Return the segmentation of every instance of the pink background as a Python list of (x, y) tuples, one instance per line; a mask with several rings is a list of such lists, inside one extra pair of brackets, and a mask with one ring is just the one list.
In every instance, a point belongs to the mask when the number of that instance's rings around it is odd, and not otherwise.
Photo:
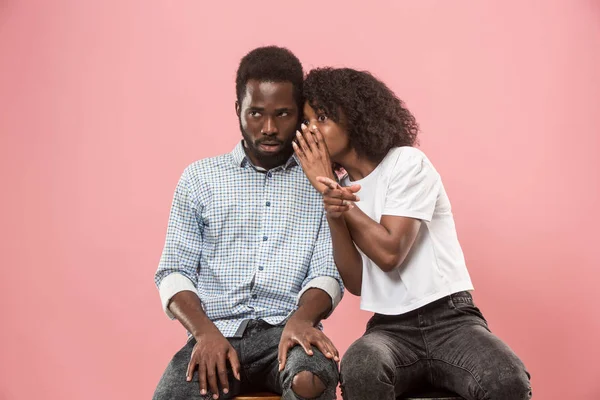
[[(245, 3), (186, 1), (33, 1), (0, 1), (0, 84), (1, 261), (0, 399), (148, 399), (170, 357), (185, 341), (184, 329), (164, 317), (152, 279), (162, 248), (173, 189), (183, 168), (196, 159), (228, 152), (240, 137), (234, 110), (234, 76), (239, 58), (254, 46), (273, 43), (290, 47), (307, 67), (341, 64), (370, 70), (387, 82), (414, 112), (423, 127), (422, 146), (441, 172), (453, 203), (458, 230), (476, 288), (475, 297), (496, 332), (522, 357), (532, 374), (535, 399), (600, 399), (598, 283), (600, 262), (598, 236), (600, 189), (600, 1), (341, 1), (263, 2)], [(348, 295), (325, 327), (342, 352), (362, 333), (368, 314), (358, 311), (358, 299)]]

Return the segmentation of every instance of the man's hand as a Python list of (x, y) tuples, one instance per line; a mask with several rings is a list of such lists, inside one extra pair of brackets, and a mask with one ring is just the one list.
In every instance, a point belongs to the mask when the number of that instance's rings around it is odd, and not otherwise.
[(323, 332), (313, 326), (312, 322), (308, 320), (303, 320), (292, 316), (284, 328), (280, 341), (278, 354), (279, 366), (279, 371), (283, 370), (285, 366), (287, 358), (287, 354), (290, 349), (297, 345), (302, 346), (306, 354), (313, 356), (312, 345), (318, 348), (327, 358), (339, 361), (339, 355), (338, 351), (329, 339)]
[(187, 371), (187, 381), (191, 381), (195, 369), (198, 367), (200, 394), (205, 396), (207, 392), (207, 382), (214, 399), (218, 399), (219, 388), (217, 382), (217, 375), (224, 393), (229, 393), (229, 384), (227, 374), (227, 367), (226, 363), (228, 359), (236, 379), (240, 380), (240, 363), (236, 352), (229, 342), (217, 329), (201, 334), (198, 338), (192, 352)]

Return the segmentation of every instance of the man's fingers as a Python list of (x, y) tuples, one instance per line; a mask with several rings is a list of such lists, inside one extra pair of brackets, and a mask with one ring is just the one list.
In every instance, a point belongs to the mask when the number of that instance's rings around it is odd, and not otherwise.
[(235, 349), (231, 348), (228, 353), (228, 357), (233, 373), (234, 377), (239, 381), (241, 380), (240, 371), (241, 365)]
[(193, 377), (193, 374), (197, 364), (196, 363), (194, 357), (191, 357), (189, 362), (188, 365), (186, 373), (186, 379), (187, 381), (191, 381)]
[(287, 340), (281, 340), (279, 346), (278, 356), (279, 364), (279, 371), (283, 370), (285, 366), (287, 358), (287, 353), (289, 349), (291, 346), (291, 342)]
[(305, 351), (307, 355), (313, 356), (313, 352), (311, 344), (308, 340), (304, 339), (305, 340), (297, 340), (297, 343), (301, 345)]
[[(218, 389), (217, 378), (217, 366), (215, 361), (214, 360), (210, 360), (207, 364), (207, 375), (208, 385), (210, 390), (213, 394), (213, 398), (218, 398), (219, 388)], [(217, 397), (214, 396), (216, 395)]]
[(199, 383), (200, 391), (201, 395), (206, 395), (207, 391), (207, 381), (206, 374), (207, 370), (205, 362), (201, 362), (199, 365), (199, 371), (198, 369), (199, 379)]
[(324, 355), (328, 358), (331, 359), (335, 356), (334, 355), (328, 344), (323, 340), (317, 340), (315, 344), (316, 346), (321, 352)]
[(220, 384), (223, 391), (226, 395), (229, 391), (229, 385), (227, 373), (226, 361), (226, 357), (227, 356), (223, 355), (217, 359), (217, 371)]
[(323, 341), (324, 341), (326, 346), (328, 347), (328, 351), (332, 354), (332, 358), (336, 361), (339, 361), (339, 353), (337, 349), (331, 341), (327, 336), (323, 335), (324, 337)]

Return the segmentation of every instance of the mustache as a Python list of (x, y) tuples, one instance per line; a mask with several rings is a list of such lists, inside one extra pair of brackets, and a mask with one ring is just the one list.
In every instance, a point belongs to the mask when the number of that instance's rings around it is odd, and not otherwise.
[(283, 142), (277, 139), (269, 138), (263, 138), (265, 139), (260, 139), (255, 142), (256, 145), (265, 144), (273, 145), (275, 144), (279, 145), (283, 144)]

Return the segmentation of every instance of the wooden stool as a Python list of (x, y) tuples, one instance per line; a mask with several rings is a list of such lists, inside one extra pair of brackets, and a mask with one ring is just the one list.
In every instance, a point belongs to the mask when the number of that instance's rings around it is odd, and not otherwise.
[(261, 392), (263, 393), (256, 393), (237, 396), (233, 399), (236, 400), (280, 400), (280, 396), (272, 393)]
[(437, 390), (429, 390), (425, 391), (420, 391), (408, 394), (403, 397), (399, 398), (399, 400), (459, 400), (463, 400), (463, 398), (453, 393), (445, 391)]

